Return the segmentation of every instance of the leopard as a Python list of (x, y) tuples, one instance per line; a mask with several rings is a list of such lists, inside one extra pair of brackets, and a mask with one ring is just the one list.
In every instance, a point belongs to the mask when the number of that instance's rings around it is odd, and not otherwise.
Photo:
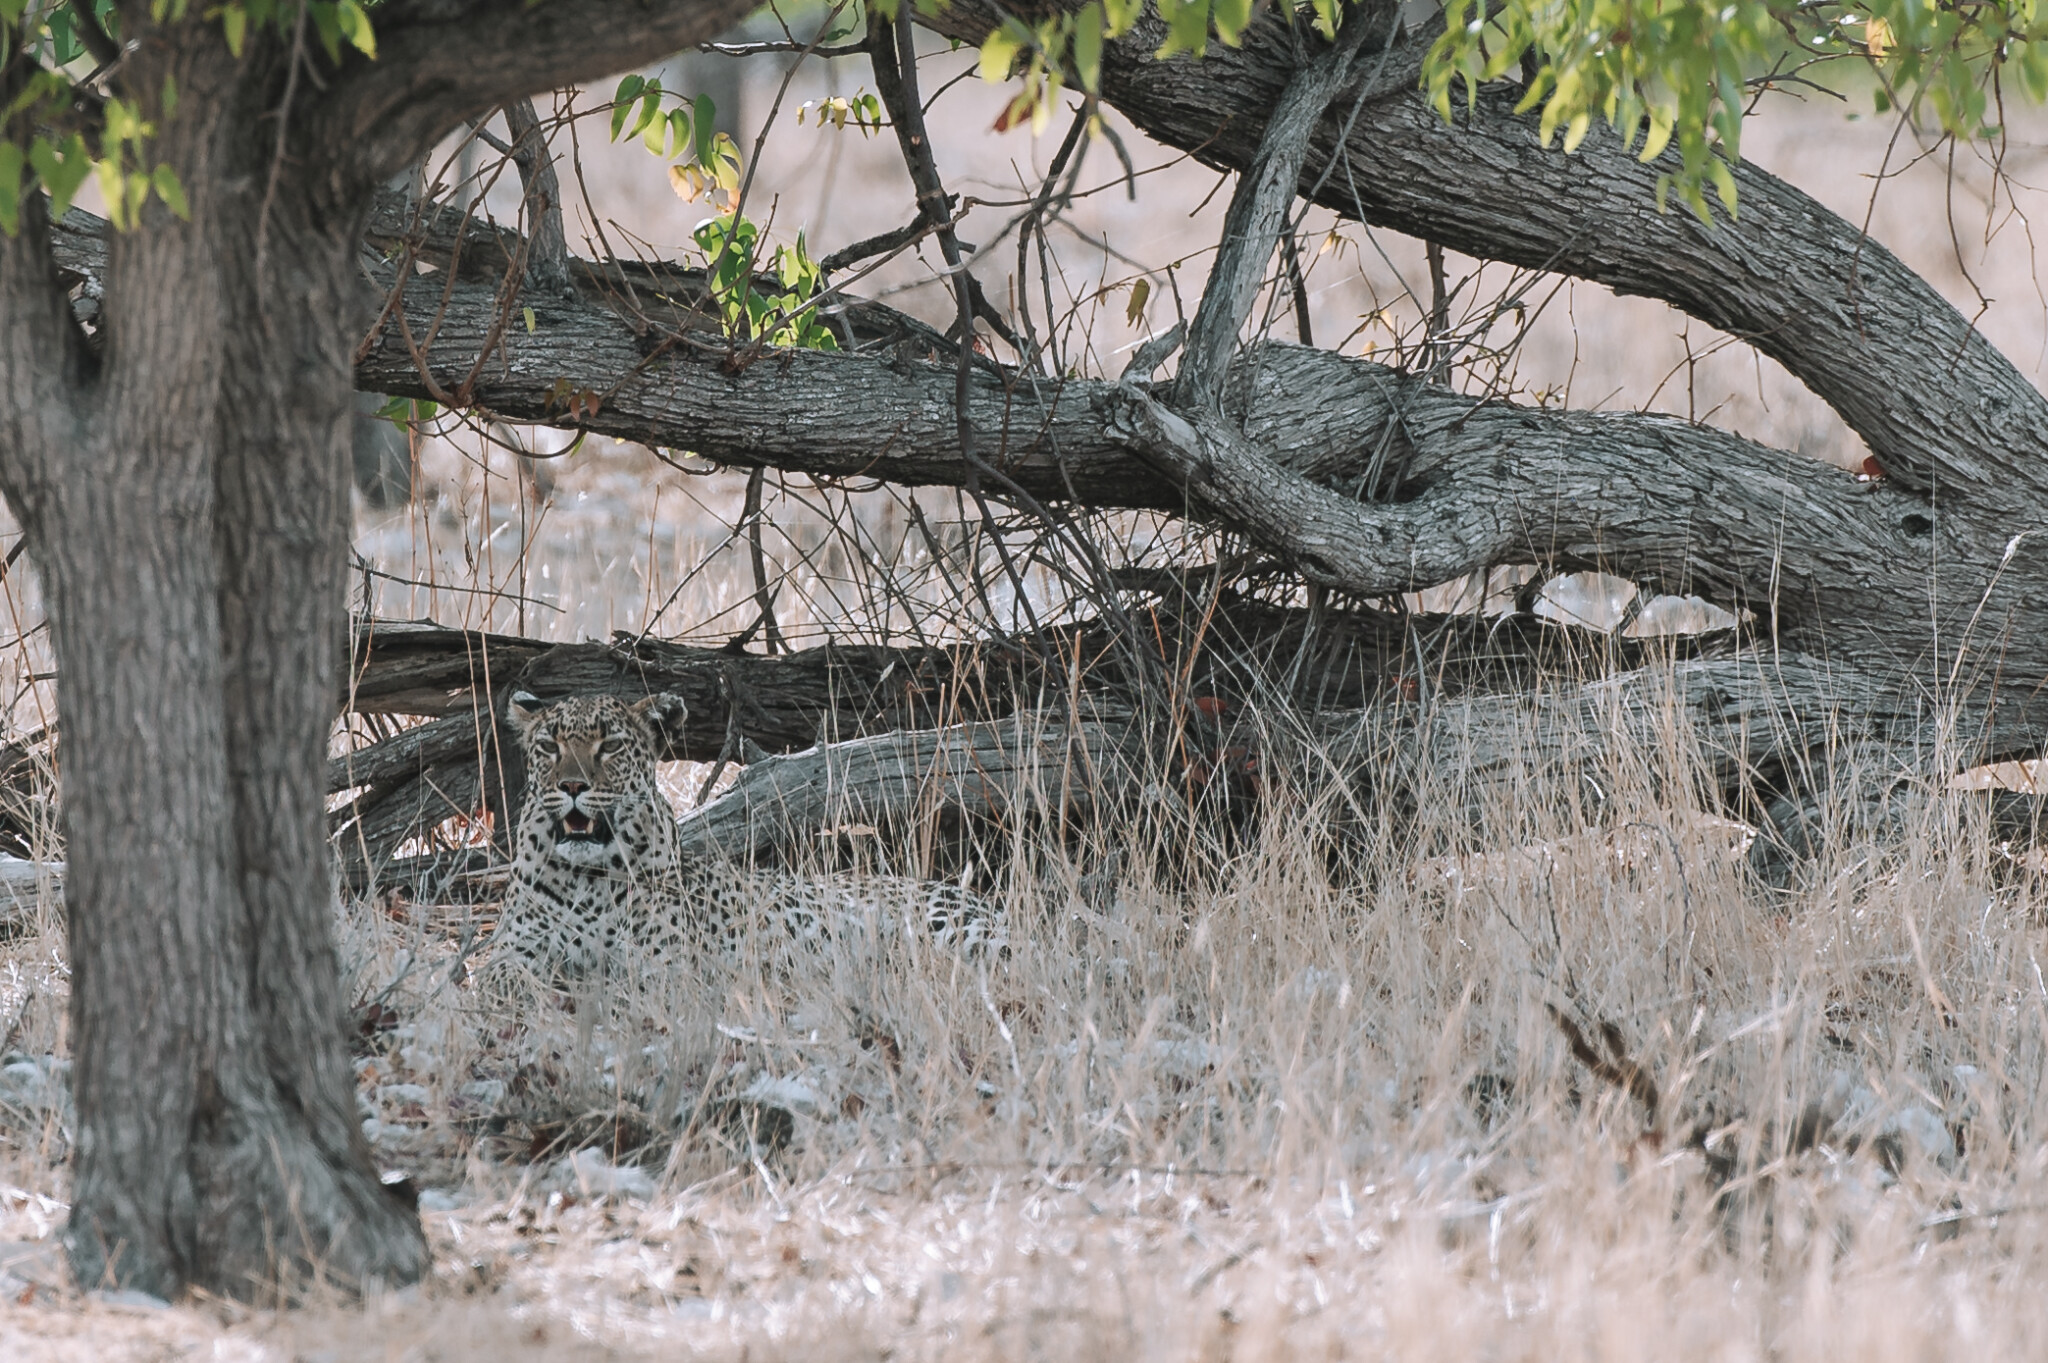
[(682, 697), (659, 692), (631, 702), (610, 694), (572, 695), (551, 702), (520, 689), (511, 695), (504, 714), (526, 762), (526, 790), (514, 823), (514, 859), (493, 942), (542, 978), (562, 982), (614, 973), (627, 965), (686, 962), (740, 949), (747, 927), (776, 922), (793, 938), (816, 940), (865, 923), (917, 920), (940, 941), (976, 950), (1004, 946), (1000, 909), (959, 885), (882, 876), (848, 880), (742, 868), (720, 858), (686, 855), (676, 813), (656, 778), (659, 757), (689, 712)]

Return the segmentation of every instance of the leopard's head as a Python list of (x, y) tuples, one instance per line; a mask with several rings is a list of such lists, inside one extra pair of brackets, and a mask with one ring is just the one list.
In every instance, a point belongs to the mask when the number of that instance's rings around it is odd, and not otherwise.
[(688, 709), (679, 696), (658, 693), (629, 704), (611, 695), (575, 696), (550, 703), (522, 690), (511, 695), (506, 718), (518, 739), (527, 761), (527, 793), (520, 823), (543, 822), (557, 857), (576, 865), (605, 865), (613, 855), (615, 813), (622, 801), (660, 796), (655, 780), (656, 758), (665, 746), (666, 732), (686, 715)]

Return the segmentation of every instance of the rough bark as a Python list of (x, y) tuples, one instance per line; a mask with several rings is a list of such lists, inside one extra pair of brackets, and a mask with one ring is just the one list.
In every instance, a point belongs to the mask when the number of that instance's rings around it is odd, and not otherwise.
[[(1350, 788), (1351, 804), (1334, 812), (1340, 842), (1422, 834), (1443, 845), (1478, 846), (1551, 835), (1560, 827), (1635, 815), (1614, 805), (1614, 792), (1662, 788), (1757, 824), (1756, 869), (1781, 884), (1823, 822), (1878, 824), (1919, 799), (1985, 800), (1984, 794), (1942, 791), (1969, 744), (1948, 719), (1891, 690), (1799, 657), (1693, 656), (1672, 640), (1575, 669), (1595, 640), (1559, 626), (1465, 619), (1436, 621), (1440, 637), (1425, 642), (1392, 628), (1361, 648), (1359, 682), (1314, 706), (1234, 691), (1232, 682), (1271, 677), (1275, 635), (1262, 635), (1230, 669), (1201, 676), (1190, 689), (1224, 703), (1174, 711), (1129, 706), (1112, 685), (1031, 697), (1002, 716), (751, 753), (735, 787), (683, 821), (685, 842), (700, 857), (786, 858), (825, 834), (869, 827), (898, 842), (923, 819), (955, 815), (1007, 835), (1056, 827), (1114, 835), (1132, 817), (1201, 817), (1204, 804), (1255, 810), (1268, 798)], [(458, 850), (377, 867), (377, 883), (411, 885), (426, 896), (490, 895), (502, 857)], [(1991, 822), (2001, 835), (2032, 841), (2042, 812), (2038, 797), (1994, 794)], [(583, 675), (577, 689), (644, 695), (639, 678), (612, 668), (606, 676)], [(756, 659), (757, 675), (800, 670), (790, 659)], [(476, 766), (474, 738), (466, 733), (454, 762)], [(713, 756), (681, 739), (670, 755)]]
[[(1675, 152), (1645, 166), (1601, 125), (1572, 154), (1540, 144), (1536, 116), (1514, 114), (1518, 88), (1489, 88), (1469, 109), (1461, 96), (1447, 125), (1416, 88), (1421, 59), (1437, 30), (1425, 24), (1406, 33), (1379, 59), (1360, 60), (1360, 86), (1334, 100), (1301, 165), (1302, 195), (1343, 215), (1488, 259), (1583, 278), (1623, 293), (1660, 299), (1770, 355), (1838, 411), (1894, 479), (1915, 490), (1962, 493), (1992, 514), (2030, 514), (2048, 477), (2048, 401), (1941, 295), (1882, 246), (1801, 191), (1751, 164), (1735, 168), (1741, 216), (1704, 225), (1687, 211), (1657, 212), (1655, 178), (1675, 167)], [(1149, 135), (1224, 170), (1254, 165), (1262, 131), (1296, 64), (1288, 27), (1268, 14), (1255, 19), (1238, 49), (1212, 44), (1204, 59), (1152, 60), (1164, 31), (1150, 12), (1128, 35), (1105, 46), (1103, 98)], [(920, 19), (947, 35), (978, 42), (994, 21), (986, 8), (955, 4)]]
[[(1772, 613), (1788, 631), (1823, 622), (1897, 634), (1837, 645), (1898, 658), (1899, 634), (1925, 630), (1888, 609), (1936, 553), (1970, 547), (1963, 537), (1929, 518), (1924, 501), (1890, 480), (1866, 482), (1814, 460), (1676, 419), (1644, 415), (1551, 412), (1469, 399), (1374, 363), (1274, 343), (1238, 366), (1225, 405), (1268, 462), (1341, 496), (1355, 568), (1323, 580), (1370, 595), (1430, 586), (1491, 563), (1534, 562), (1565, 568), (1596, 566), (1671, 590)], [(405, 288), (405, 309), (419, 339), (440, 319), (418, 359), (389, 326), (356, 370), (365, 389), (426, 397), (465, 386), (478, 407), (511, 419), (547, 422), (690, 451), (715, 461), (830, 477), (873, 477), (909, 485), (959, 485), (966, 478), (952, 412), (953, 366), (888, 355), (781, 352), (733, 372), (714, 345), (676, 346), (650, 360), (628, 322), (592, 304), (545, 313), (538, 333), (503, 334), (496, 295), (484, 286), (421, 280)], [(1040, 500), (1187, 510), (1243, 522), (1246, 508), (1180, 491), (1133, 447), (1184, 463), (1199, 461), (1148, 430), (1115, 384), (1080, 380), (1045, 386), (976, 369), (968, 382), (973, 423), (1002, 441), (996, 465), (1017, 488)], [(562, 388), (603, 394), (600, 412), (571, 418), (559, 406)], [(1273, 541), (1314, 567), (1313, 546)], [(2004, 596), (1996, 604), (2024, 614), (2036, 608)], [(494, 336), (493, 354), (479, 370), (475, 358)]]
[(189, 1285), (232, 1296), (262, 1295), (310, 1276), (349, 1286), (416, 1279), (427, 1258), (415, 1213), (381, 1185), (357, 1127), (333, 952), (321, 775), (341, 656), (351, 346), (369, 317), (355, 262), (373, 184), (478, 105), (650, 57), (720, 30), (740, 6), (708, 3), (622, 7), (570, 0), (529, 8), (403, 0), (375, 11), (387, 63), (356, 61), (294, 79), (290, 36), (258, 27), (240, 61), (228, 55), (216, 22), (151, 20), (148, 5), (124, 5), (122, 31), (133, 39), (116, 83), (150, 108), (169, 74), (182, 95), (150, 149), (178, 170), (192, 211), (185, 223), (154, 207), (106, 249), (100, 322), (90, 344), (72, 322), (39, 200), (30, 197), (25, 231), (0, 245), (0, 390), (0, 487), (23, 520), (42, 576), (59, 666), (75, 1091), (80, 1129), (68, 1246), (79, 1281), (172, 1295)]
[[(1326, 584), (1373, 596), (1428, 586), (1498, 563), (1536, 563), (1563, 570), (1592, 567), (1770, 617), (1784, 642), (1895, 666), (1926, 651), (1927, 623), (1898, 605), (1918, 597), (1928, 563), (1952, 564), (1944, 589), (1953, 609), (1977, 605), (1991, 576), (1976, 526), (1930, 516), (1925, 501), (1894, 480), (1864, 481), (1824, 463), (1670, 417), (1536, 410), (1466, 398), (1386, 367), (1305, 348), (1270, 343), (1235, 366), (1224, 426), (1191, 428), (1142, 393), (1077, 379), (1056, 386), (976, 368), (967, 385), (973, 426), (1001, 441), (996, 465), (1015, 487), (1039, 500), (1188, 510), (1243, 526)], [(708, 337), (649, 356), (650, 339), (612, 309), (576, 301), (541, 308), (538, 333), (503, 326), (505, 301), (494, 284), (425, 277), (406, 286), (403, 307), (418, 355), (393, 320), (357, 365), (359, 386), (423, 398), (465, 390), (478, 407), (503, 417), (563, 425), (690, 451), (716, 461), (829, 477), (874, 477), (909, 485), (960, 485), (967, 477), (952, 409), (954, 366), (889, 355), (780, 352), (734, 371)], [(2017, 590), (2023, 576), (2000, 579), (1979, 620), (1980, 638), (1999, 641), (2022, 672), (2048, 660), (2048, 598)], [(93, 234), (82, 221), (59, 253), (82, 275), (94, 270)], [(563, 389), (602, 394), (600, 411), (570, 418), (559, 402)], [(899, 335), (871, 304), (865, 319), (879, 336)], [(602, 267), (578, 264), (581, 278), (603, 279)], [(1260, 457), (1231, 459), (1248, 441)]]

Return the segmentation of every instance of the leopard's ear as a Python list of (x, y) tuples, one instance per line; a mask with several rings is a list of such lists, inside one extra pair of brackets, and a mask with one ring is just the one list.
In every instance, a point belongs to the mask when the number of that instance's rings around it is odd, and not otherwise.
[(506, 709), (506, 720), (522, 741), (530, 735), (549, 706), (530, 692), (520, 690), (514, 692), (509, 699)]
[(664, 692), (652, 694), (630, 705), (629, 711), (649, 726), (658, 751), (681, 739), (683, 728), (689, 713), (686, 701), (678, 694)]

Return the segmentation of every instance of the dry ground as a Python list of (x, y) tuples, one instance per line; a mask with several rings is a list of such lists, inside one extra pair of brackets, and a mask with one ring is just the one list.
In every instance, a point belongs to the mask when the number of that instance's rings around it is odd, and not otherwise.
[[(1928, 791), (1921, 821), (1888, 847), (1836, 846), (1802, 891), (1772, 899), (1746, 879), (1738, 830), (1688, 805), (1689, 745), (1677, 734), (1664, 751), (1619, 756), (1606, 784), (1626, 814), (1586, 827), (1571, 787), (1538, 770), (1508, 780), (1479, 829), (1424, 826), (1399, 842), (1335, 785), (1276, 791), (1248, 846), (1191, 831), (1169, 801), (1059, 849), (1021, 835), (997, 894), (1011, 915), (1007, 957), (773, 949), (707, 977), (649, 977), (607, 1004), (516, 1008), (449, 979), (446, 926), (351, 905), (339, 924), (361, 997), (398, 980), (359, 1077), (380, 1160), (420, 1182), (438, 1264), (432, 1282), (370, 1303), (273, 1315), (204, 1302), (169, 1308), (80, 1296), (49, 1258), (64, 1194), (62, 1108), (21, 1110), (40, 1056), (62, 1056), (63, 967), (54, 915), (0, 947), (0, 1050), (23, 1057), (0, 1151), (0, 1357), (178, 1359), (1359, 1357), (2034, 1358), (2048, 1349), (2048, 992), (2042, 887), (1991, 848), (1959, 796)], [(751, 620), (735, 480), (684, 474), (643, 451), (591, 447), (554, 467), (551, 488), (460, 435), (423, 442), (420, 507), (362, 516), (358, 548), (378, 571), (363, 592), (378, 611), (576, 639), (620, 628), (723, 637)], [(1823, 458), (1861, 457), (1833, 417), (1768, 364), (1653, 305), (1565, 285), (1508, 368), (1464, 375), (1562, 401), (1690, 412)], [(898, 500), (835, 498), (796, 483), (769, 495), (779, 612), (794, 638), (974, 627)], [(1059, 242), (1077, 354), (1102, 367), (1201, 281), (1221, 202), (1190, 216), (1215, 179), (1181, 164), (1083, 200)], [(2033, 373), (2045, 332), (2024, 223), (1966, 166), (1952, 236), (1940, 166), (1924, 162), (1880, 195), (1872, 229), (1973, 313)], [(847, 189), (897, 182), (889, 147), (802, 127), (771, 140), (761, 194), (823, 250), (899, 222), (909, 202)], [(1317, 338), (1387, 351), (1411, 327), (1420, 248), (1349, 230), (1316, 260)], [(1756, 124), (1748, 152), (1860, 220), (1892, 129), (1809, 106)], [(658, 165), (586, 128), (584, 158), (612, 223), (671, 255), (701, 210), (670, 197)], [(969, 193), (1012, 192), (1047, 146), (985, 133), (998, 100), (966, 84), (939, 151)], [(16, 733), (49, 721), (32, 575), (0, 581), (16, 643), (0, 660)], [(789, 1143), (756, 1153), (707, 1116), (751, 1094), (795, 1112)], [(542, 1137), (616, 1140), (622, 1127), (657, 1139), (648, 1163), (564, 1162)], [(1153, 272), (1153, 309), (1132, 326), (1123, 313), (1135, 270), (1101, 249), (1100, 236)], [(877, 280), (904, 307), (934, 306), (917, 267)], [(1586, 1030), (1610, 1075), (1575, 1059), (1553, 1008)], [(1133, 521), (1118, 530), (1136, 557), (1172, 530)], [(1624, 1091), (1631, 1064), (1655, 1087), (1657, 1114)], [(759, 119), (773, 91), (756, 79), (746, 116)], [(2016, 144), (2009, 167), (2030, 172), (2040, 148)], [(940, 545), (979, 558), (963, 531)]]

